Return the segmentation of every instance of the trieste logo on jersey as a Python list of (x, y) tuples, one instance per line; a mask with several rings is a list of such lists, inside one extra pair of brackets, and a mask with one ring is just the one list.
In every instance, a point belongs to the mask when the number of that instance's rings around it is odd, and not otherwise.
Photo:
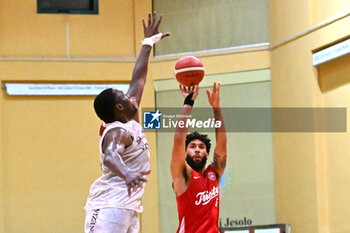
[(200, 192), (196, 195), (196, 199), (195, 204), (198, 205), (206, 205), (213, 199), (219, 195), (219, 190), (218, 186), (214, 186), (212, 190), (211, 191), (205, 190), (207, 191)]
[(144, 120), (143, 127), (145, 129), (160, 129), (161, 127), (161, 114), (158, 109), (156, 112), (152, 112), (148, 111), (143, 112), (143, 122)]

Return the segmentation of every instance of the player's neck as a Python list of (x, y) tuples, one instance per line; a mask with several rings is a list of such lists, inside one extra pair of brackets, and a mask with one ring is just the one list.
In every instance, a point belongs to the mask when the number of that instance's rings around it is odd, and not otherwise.
[(125, 124), (126, 123), (131, 120), (132, 119), (130, 119), (125, 116), (120, 116), (116, 118), (116, 121), (118, 121)]
[(202, 168), (197, 170), (194, 170), (202, 176), (204, 176), (204, 173), (205, 167)]

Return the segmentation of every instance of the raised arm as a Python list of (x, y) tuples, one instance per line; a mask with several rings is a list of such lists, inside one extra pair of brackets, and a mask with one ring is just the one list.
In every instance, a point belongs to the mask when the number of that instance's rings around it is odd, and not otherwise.
[(149, 171), (142, 171), (138, 173), (131, 173), (123, 161), (121, 157), (124, 153), (125, 148), (132, 144), (132, 138), (128, 132), (121, 128), (115, 128), (108, 131), (104, 139), (102, 146), (102, 152), (104, 153), (103, 164), (105, 166), (112, 172), (116, 175), (119, 176), (125, 180), (128, 190), (129, 197), (132, 192), (137, 190), (137, 188), (142, 186), (142, 183), (147, 181), (145, 175), (149, 174)]
[(209, 91), (211, 90), (207, 90), (208, 100), (213, 109), (213, 110), (215, 121), (220, 121), (221, 123), (221, 127), (215, 129), (216, 141), (216, 146), (214, 152), (214, 160), (212, 164), (213, 167), (218, 177), (218, 180), (220, 180), (226, 166), (227, 152), (227, 139), (225, 126), (220, 105), (220, 83), (218, 83), (214, 82), (212, 92)]
[(149, 13), (148, 16), (148, 21), (147, 26), (144, 19), (142, 19), (144, 34), (144, 38), (142, 47), (138, 57), (135, 64), (129, 89), (128, 88), (127, 96), (135, 97), (138, 105), (140, 104), (141, 99), (145, 84), (147, 75), (149, 58), (152, 50), (153, 44), (157, 42), (163, 38), (169, 36), (171, 33), (159, 33), (159, 26), (162, 20), (162, 16), (161, 14), (158, 20), (156, 12), (153, 12), (153, 14)]
[(174, 137), (172, 156), (171, 163), (171, 173), (173, 181), (173, 187), (174, 191), (177, 196), (181, 195), (187, 188), (187, 179), (190, 174), (190, 170), (185, 161), (186, 157), (185, 142), (188, 130), (186, 126), (186, 122), (192, 110), (193, 101), (195, 100), (198, 95), (199, 90), (198, 86), (191, 88), (189, 91), (180, 86), (180, 90), (185, 98), (185, 102), (181, 112), (175, 132)]

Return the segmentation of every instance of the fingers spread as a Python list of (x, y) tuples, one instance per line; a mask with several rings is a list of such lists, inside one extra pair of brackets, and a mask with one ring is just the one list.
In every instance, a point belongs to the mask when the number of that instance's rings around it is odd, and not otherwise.
[(184, 85), (183, 87), (180, 83), (179, 86), (179, 87), (181, 91), (185, 91), (184, 89)]
[(141, 174), (144, 175), (149, 175), (151, 172), (151, 170), (147, 170), (149, 171), (142, 171)]
[(199, 86), (197, 85), (194, 86), (194, 91), (197, 92), (199, 92)]
[(155, 27), (157, 30), (162, 20), (162, 15), (160, 15), (159, 20), (156, 22)]
[(149, 13), (148, 16), (148, 25), (146, 26), (150, 26), (151, 24), (151, 13)]
[(142, 19), (143, 28), (146, 29), (146, 26), (145, 21), (146, 20)]
[(156, 20), (156, 11), (154, 11), (152, 15), (152, 26), (155, 24)]
[(206, 91), (208, 98), (210, 98), (211, 94), (210, 95), (210, 90), (208, 88)]
[(191, 87), (181, 85), (181, 90), (182, 90), (186, 92), (190, 92), (190, 89)]
[(167, 32), (165, 33), (163, 33), (161, 38), (163, 38), (171, 35), (171, 33)]
[(142, 185), (142, 182), (147, 182), (147, 179), (143, 177), (141, 177), (140, 179), (139, 177), (139, 181), (138, 185)]

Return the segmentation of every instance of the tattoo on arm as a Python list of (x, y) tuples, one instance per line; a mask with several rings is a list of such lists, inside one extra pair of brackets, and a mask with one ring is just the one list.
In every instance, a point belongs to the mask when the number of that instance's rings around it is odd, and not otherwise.
[(227, 157), (226, 155), (222, 156), (218, 155), (219, 154), (214, 153), (214, 163), (216, 163), (218, 167), (218, 168), (223, 169), (226, 167), (226, 161)]

